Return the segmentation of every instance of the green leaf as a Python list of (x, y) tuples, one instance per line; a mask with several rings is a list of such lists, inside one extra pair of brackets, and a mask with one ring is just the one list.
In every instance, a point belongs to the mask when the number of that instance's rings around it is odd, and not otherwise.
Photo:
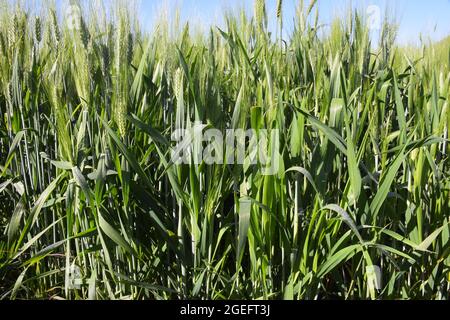
[(101, 213), (100, 212), (98, 217), (99, 221), (99, 226), (102, 231), (112, 240), (118, 245), (124, 249), (131, 254), (137, 256), (137, 254), (135, 250), (131, 247), (115, 228), (114, 228), (106, 221)]
[(8, 243), (10, 244), (12, 243), (14, 238), (19, 231), (21, 220), (24, 212), (26, 211), (25, 202), (26, 201), (24, 197), (22, 197), (15, 208), (12, 216), (8, 226)]
[(6, 173), (9, 166), (14, 157), (16, 150), (18, 147), (20, 142), (21, 142), (25, 135), (25, 131), (21, 131), (17, 133), (12, 142), (10, 147), (8, 157), (7, 155), (7, 160), (2, 170), (2, 175), (1, 173), (0, 178), (2, 178), (5, 174)]
[(359, 243), (358, 245), (354, 245), (344, 248), (328, 258), (324, 264), (319, 269), (317, 274), (317, 278), (321, 279), (336, 268), (340, 264), (350, 259), (358, 253), (362, 251), (362, 247)]
[(440, 228), (435, 231), (420, 244), (418, 245), (417, 250), (422, 251), (427, 251), (431, 245), (435, 242), (438, 237), (443, 231), (450, 223), (450, 221), (448, 222)]
[(355, 223), (348, 213), (343, 209), (339, 206), (335, 204), (331, 204), (324, 207), (322, 210), (328, 210), (333, 211), (339, 214), (344, 222), (348, 225), (357, 237), (361, 244), (364, 244), (364, 241)]
[(343, 138), (335, 131), (305, 111), (301, 110), (298, 111), (303, 114), (309, 122), (323, 133), (326, 137), (328, 139), (345, 155), (347, 155), (347, 147), (345, 142)]

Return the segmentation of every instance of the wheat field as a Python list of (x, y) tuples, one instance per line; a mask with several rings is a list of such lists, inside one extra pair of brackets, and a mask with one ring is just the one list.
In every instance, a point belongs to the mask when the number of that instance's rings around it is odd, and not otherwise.
[[(118, 2), (108, 10), (102, 1), (87, 1), (69, 25), (51, 0), (37, 10), (27, 9), (27, 1), (0, 1), (0, 299), (164, 299), (279, 299), (294, 300), (333, 299), (448, 299), (450, 290), (450, 173), (448, 129), (450, 124), (450, 41), (408, 48), (396, 45), (396, 26), (388, 20), (383, 21), (380, 41), (373, 38), (363, 13), (350, 9), (346, 17), (338, 18), (324, 32), (316, 2), (299, 2), (293, 30), (287, 39), (283, 34), (283, 2), (278, 0), (276, 12), (269, 12), (264, 0), (255, 0), (254, 13), (225, 14), (225, 27), (212, 27), (206, 32), (194, 32), (189, 24), (162, 18), (152, 31), (142, 29), (133, 6)], [(260, 164), (207, 163), (190, 158), (188, 163), (178, 164), (171, 160), (176, 129), (191, 130), (196, 122), (221, 132), (230, 129), (279, 130), (278, 143), (269, 138), (269, 147), (277, 157), (276, 172), (267, 176)], [(276, 32), (268, 30), (268, 19), (277, 20)]]

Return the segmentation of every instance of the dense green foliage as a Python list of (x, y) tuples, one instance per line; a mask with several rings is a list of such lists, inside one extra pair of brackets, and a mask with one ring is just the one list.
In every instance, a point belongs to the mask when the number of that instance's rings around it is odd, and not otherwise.
[[(276, 12), (267, 12), (264, 0), (256, 0), (254, 19), (245, 14), (226, 16), (226, 27), (195, 35), (186, 27), (162, 21), (151, 35), (140, 31), (132, 12), (120, 5), (107, 15), (95, 8), (95, 15), (81, 19), (73, 31), (59, 20), (56, 8), (42, 8), (39, 18), (22, 8), (0, 2), (0, 277), (0, 298), (129, 299), (227, 298), (306, 299), (448, 299), (450, 287), (450, 201), (449, 124), (450, 78), (448, 46), (435, 51), (431, 43), (413, 57), (395, 47), (395, 28), (385, 21), (379, 46), (373, 43), (366, 22), (355, 12), (333, 23), (329, 32), (322, 31), (314, 4), (299, 4), (295, 27), (287, 42), (281, 39), (283, 25), (281, 0)], [(280, 129), (279, 169), (276, 175), (263, 175), (260, 165), (177, 165), (170, 162), (171, 133), (178, 128), (191, 128), (196, 121), (221, 131), (232, 128)], [(267, 15), (278, 20), (278, 30), (270, 35), (267, 29)]]

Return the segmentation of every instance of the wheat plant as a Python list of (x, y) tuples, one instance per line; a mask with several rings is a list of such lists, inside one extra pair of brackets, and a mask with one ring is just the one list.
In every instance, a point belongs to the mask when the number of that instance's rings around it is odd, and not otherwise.
[[(347, 18), (334, 20), (329, 31), (323, 32), (315, 2), (299, 4), (293, 31), (284, 39), (282, 1), (278, 1), (276, 12), (268, 12), (264, 0), (255, 0), (255, 17), (243, 11), (240, 15), (226, 14), (224, 28), (213, 26), (210, 31), (196, 36), (187, 25), (172, 30), (172, 21), (162, 19), (154, 30), (141, 30), (133, 7), (120, 2), (102, 12), (102, 1), (87, 1), (80, 4), (81, 14), (72, 26), (65, 24), (63, 8), (48, 4), (35, 12), (18, 2), (0, 1), (0, 239), (0, 299), (448, 299), (450, 290), (450, 172), (448, 130), (450, 123), (450, 53), (448, 43), (430, 43), (410, 51), (395, 45), (395, 25), (385, 21), (380, 42), (375, 44), (363, 15), (350, 10)], [(264, 175), (262, 165), (208, 164), (191, 160), (187, 165), (171, 162), (172, 134), (179, 129), (191, 130), (196, 122), (222, 132), (228, 129), (279, 130), (278, 167), (274, 175)], [(279, 32), (273, 36), (268, 29), (268, 16), (279, 20)]]

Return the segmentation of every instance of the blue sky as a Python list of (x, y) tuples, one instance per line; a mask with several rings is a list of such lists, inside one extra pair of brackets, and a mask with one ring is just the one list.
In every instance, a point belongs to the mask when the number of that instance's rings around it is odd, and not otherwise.
[[(398, 42), (402, 44), (418, 44), (421, 33), (425, 39), (439, 40), (450, 34), (450, 0), (434, 0), (428, 1), (420, 0), (318, 0), (321, 22), (327, 24), (336, 16), (342, 16), (350, 6), (361, 8), (364, 12), (370, 6), (378, 6), (383, 17), (387, 9), (388, 14), (399, 24)], [(211, 24), (222, 25), (223, 12), (228, 9), (234, 10), (244, 7), (249, 13), (253, 12), (253, 0), (142, 0), (141, 14), (144, 25), (150, 26), (161, 13), (162, 7), (171, 12), (180, 7), (180, 13), (183, 20), (189, 20), (191, 24), (206, 28)], [(284, 10), (286, 31), (291, 29), (296, 7), (300, 0), (284, 0), (283, 8)], [(267, 0), (267, 12), (275, 12), (276, 0)], [(305, 0), (305, 4), (309, 5), (309, 0)]]

